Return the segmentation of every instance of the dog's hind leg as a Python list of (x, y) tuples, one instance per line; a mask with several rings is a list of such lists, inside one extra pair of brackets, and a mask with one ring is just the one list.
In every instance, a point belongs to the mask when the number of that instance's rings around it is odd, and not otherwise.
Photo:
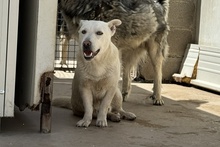
[(162, 50), (160, 47), (160, 44), (156, 41), (154, 36), (148, 40), (148, 46), (147, 51), (148, 49), (149, 56), (151, 60), (154, 71), (155, 72), (154, 77), (153, 95), (151, 97), (153, 100), (153, 104), (156, 105), (163, 105), (164, 103), (164, 102), (161, 97), (162, 79), (162, 66), (164, 58)]
[(131, 90), (131, 77), (130, 73), (131, 75), (131, 71), (132, 65), (130, 63), (126, 63), (126, 61), (124, 61), (123, 66), (123, 71), (122, 90), (123, 101), (126, 101), (128, 98), (130, 94)]
[(63, 67), (63, 65), (66, 65), (68, 69), (67, 58), (68, 60), (68, 52), (69, 42), (71, 38), (71, 37), (68, 31), (67, 25), (65, 21), (64, 20), (61, 26), (60, 31), (62, 35), (61, 34), (61, 39), (60, 43), (61, 41), (61, 45), (60, 47), (62, 51), (61, 54), (62, 52), (61, 60), (60, 65), (61, 63), (61, 67)]
[[(115, 122), (120, 121), (120, 117), (121, 118), (129, 120), (134, 120), (136, 119), (136, 115), (135, 114), (131, 112), (125, 112), (127, 111), (123, 110), (122, 105), (122, 95), (119, 89), (117, 89), (116, 93), (113, 99), (111, 104), (112, 108), (112, 110), (109, 114), (108, 112), (108, 117), (110, 120)], [(119, 114), (121, 115), (118, 115)]]
[(60, 53), (62, 53), (61, 62), (60, 63), (62, 68), (64, 64), (65, 65), (68, 67), (67, 63), (68, 51), (67, 52), (68, 48), (67, 50), (69, 43), (69, 39), (64, 35), (62, 35), (61, 42), (61, 48), (62, 52)]
[(107, 115), (107, 119), (112, 121), (113, 122), (120, 122), (121, 118), (120, 120), (120, 115), (121, 114), (117, 113), (108, 112)]
[(126, 101), (128, 98), (130, 94), (131, 90), (131, 71), (134, 66), (139, 62), (143, 55), (146, 55), (146, 51), (142, 48), (137, 48), (135, 49), (122, 51), (122, 67), (123, 71), (122, 84), (122, 91), (123, 101)]

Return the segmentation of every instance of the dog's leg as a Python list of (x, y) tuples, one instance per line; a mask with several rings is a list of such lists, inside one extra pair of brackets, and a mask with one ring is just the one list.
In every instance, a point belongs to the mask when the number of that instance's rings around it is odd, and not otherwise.
[(90, 124), (92, 120), (93, 112), (93, 100), (91, 91), (85, 88), (83, 88), (81, 92), (80, 92), (82, 97), (84, 108), (85, 113), (84, 114), (83, 119), (77, 122), (76, 126), (79, 127), (88, 127)]
[(120, 122), (121, 118), (120, 120), (120, 115), (121, 114), (117, 113), (108, 112), (107, 114), (107, 118), (113, 122)]
[(69, 42), (69, 39), (68, 41), (67, 37), (64, 36), (62, 39), (61, 44), (62, 50), (61, 48), (62, 52), (61, 63), (60, 62), (61, 66), (66, 65), (68, 68), (67, 62), (67, 58), (68, 54), (67, 50)]
[(142, 57), (142, 56), (146, 54), (146, 50), (143, 48), (135, 48), (137, 49), (132, 49), (128, 51), (129, 50), (123, 50), (122, 53), (122, 64), (123, 74), (122, 87), (122, 91), (123, 101), (126, 101), (129, 96), (131, 92), (131, 82), (132, 78), (131, 77), (131, 73), (132, 67), (134, 67), (139, 62)]
[(123, 101), (126, 101), (128, 98), (130, 94), (131, 90), (131, 71), (132, 65), (129, 63), (125, 61), (123, 63), (123, 74), (122, 87), (122, 91)]
[(115, 94), (116, 88), (114, 87), (110, 88), (109, 88), (105, 96), (102, 100), (99, 108), (99, 112), (97, 117), (96, 126), (101, 127), (107, 127), (107, 114), (113, 98)]
[[(115, 95), (113, 99), (111, 104), (112, 108), (112, 112), (115, 116), (118, 112), (119, 113), (121, 118), (129, 120), (134, 120), (136, 119), (136, 115), (133, 113), (124, 111), (122, 107), (122, 95), (119, 88), (118, 87)], [(114, 121), (115, 121), (115, 117), (111, 115), (111, 120)]]
[(155, 73), (154, 78), (153, 95), (151, 97), (153, 100), (153, 104), (156, 105), (163, 105), (164, 103), (164, 102), (161, 97), (162, 79), (162, 66), (164, 57), (163, 56), (162, 49), (161, 49), (159, 44), (156, 42), (154, 37), (148, 40), (148, 51), (152, 64), (153, 68)]

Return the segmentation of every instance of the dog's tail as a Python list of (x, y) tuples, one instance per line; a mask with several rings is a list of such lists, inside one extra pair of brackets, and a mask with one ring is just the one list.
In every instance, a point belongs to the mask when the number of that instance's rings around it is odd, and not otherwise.
[(58, 99), (54, 99), (52, 102), (52, 105), (58, 107), (64, 108), (72, 110), (71, 99), (69, 98), (56, 98)]
[(158, 2), (162, 5), (164, 9), (164, 14), (165, 20), (166, 22), (168, 18), (169, 8), (169, 1), (171, 0), (158, 0)]

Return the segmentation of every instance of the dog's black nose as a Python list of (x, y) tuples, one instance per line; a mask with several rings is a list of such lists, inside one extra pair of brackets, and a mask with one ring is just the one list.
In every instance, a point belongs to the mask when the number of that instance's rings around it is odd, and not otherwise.
[(91, 44), (91, 42), (89, 41), (84, 41), (83, 44), (84, 48), (90, 48)]

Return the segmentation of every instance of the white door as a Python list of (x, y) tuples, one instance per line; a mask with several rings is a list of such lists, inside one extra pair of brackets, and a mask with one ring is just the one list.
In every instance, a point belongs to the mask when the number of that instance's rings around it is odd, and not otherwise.
[(14, 114), (14, 98), (15, 78), (16, 64), (17, 42), (18, 19), (19, 1), (19, 0), (13, 1), (15, 0), (1, 0), (0, 3), (0, 117), (12, 117)]
[(4, 110), (5, 92), (5, 81), (6, 63), (6, 58), (7, 40), (7, 32), (8, 8), (8, 0), (1, 0), (0, 3), (0, 116), (1, 118), (4, 114)]

